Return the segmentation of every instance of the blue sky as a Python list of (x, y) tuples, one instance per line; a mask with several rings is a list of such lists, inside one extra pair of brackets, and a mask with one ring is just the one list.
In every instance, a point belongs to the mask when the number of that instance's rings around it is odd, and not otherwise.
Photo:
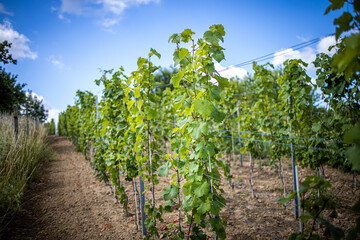
[[(93, 81), (101, 76), (100, 69), (106, 70), (123, 66), (128, 74), (136, 68), (137, 57), (148, 55), (150, 47), (156, 49), (163, 57), (155, 63), (168, 68), (172, 63), (173, 44), (168, 43), (168, 37), (189, 27), (200, 37), (212, 24), (223, 24), (226, 32), (224, 45), (226, 61), (215, 67), (220, 69), (271, 53), (277, 52), (269, 61), (277, 65), (287, 58), (301, 58), (310, 63), (319, 51), (325, 51), (335, 40), (331, 37), (323, 38), (321, 42), (295, 52), (287, 47), (335, 32), (333, 21), (337, 13), (323, 14), (329, 4), (328, 0), (256, 0), (252, 1), (206, 0), (104, 0), (7, 0), (0, 2), (0, 41), (7, 40), (14, 43), (11, 52), (18, 61), (17, 65), (5, 66), (6, 70), (18, 75), (18, 82), (27, 84), (26, 89), (30, 89), (45, 101), (50, 117), (54, 117), (68, 105), (73, 103), (76, 90), (88, 90), (101, 96), (101, 90)], [(244, 75), (247, 71), (251, 71), (251, 64), (242, 68), (235, 68), (223, 72), (224, 76)], [(313, 74), (315, 70), (309, 66), (309, 75)], [(287, 51), (285, 55), (277, 56), (280, 51)]]

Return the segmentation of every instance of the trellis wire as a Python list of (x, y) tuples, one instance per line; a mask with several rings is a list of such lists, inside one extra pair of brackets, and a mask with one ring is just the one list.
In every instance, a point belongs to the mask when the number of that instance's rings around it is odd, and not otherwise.
[[(293, 145), (296, 147), (301, 148), (305, 148), (322, 151), (330, 152), (334, 152), (343, 154), (347, 153), (345, 151), (341, 151), (333, 149), (318, 148), (314, 147), (301, 145), (295, 144)], [(255, 139), (245, 138), (241, 138), (246, 140), (242, 142), (251, 141), (260, 142), (264, 143), (268, 143), (272, 144), (279, 145), (291, 146), (292, 145), (287, 143), (275, 142), (270, 141)], [(235, 137), (233, 136), (217, 136), (220, 137)], [(237, 138), (236, 141), (239, 141)]]
[[(210, 130), (222, 132), (221, 131), (227, 132), (240, 133), (240, 134), (247, 133), (253, 135), (271, 136), (275, 137), (290, 138), (288, 135), (277, 135), (259, 132), (254, 132), (240, 131), (234, 130), (216, 129), (210, 129)], [(291, 138), (298, 139), (308, 140), (317, 141), (330, 142), (334, 142), (342, 144), (346, 144), (345, 142), (333, 139), (315, 138), (310, 138), (304, 137), (294, 136)], [(159, 120), (155, 120), (155, 122), (165, 123), (171, 125), (175, 126), (173, 123)], [(233, 136), (227, 136), (230, 137), (235, 137)], [(302, 146), (300, 145), (295, 145), (298, 146)], [(275, 144), (277, 143), (275, 142), (274, 142)], [(289, 143), (288, 145), (290, 145)], [(320, 149), (319, 147), (318, 149)]]
[[(217, 129), (212, 129), (210, 130), (217, 131), (221, 131), (237, 133), (242, 133), (240, 134), (247, 133), (253, 135), (271, 136), (275, 137), (290, 138), (288, 135), (277, 135), (260, 132), (255, 132), (239, 131), (235, 130)], [(317, 141), (330, 142), (334, 142), (343, 144), (347, 144), (345, 142), (337, 140), (332, 139), (316, 138), (311, 138), (295, 136), (293, 136), (291, 137), (297, 139), (310, 140)]]
[[(279, 202), (277, 199), (271, 198), (274, 197), (278, 197), (265, 191), (263, 191), (254, 187), (253, 187), (253, 192), (256, 194), (266, 198), (276, 203), (280, 203)], [(242, 185), (249, 187), (249, 185), (244, 184), (237, 182), (231, 182), (230, 184), (239, 188), (241, 188), (250, 192), (252, 191), (252, 190), (241, 186)], [(220, 176), (220, 178), (217, 178), (204, 174), (206, 176), (213, 179), (220, 181), (222, 179), (224, 179), (224, 177)], [(290, 204), (289, 207), (290, 208), (294, 209), (293, 208)], [(263, 192), (265, 194), (262, 194)], [(273, 197), (268, 197), (271, 196)], [(260, 193), (261, 191), (262, 193)], [(268, 195), (270, 196), (267, 196)]]

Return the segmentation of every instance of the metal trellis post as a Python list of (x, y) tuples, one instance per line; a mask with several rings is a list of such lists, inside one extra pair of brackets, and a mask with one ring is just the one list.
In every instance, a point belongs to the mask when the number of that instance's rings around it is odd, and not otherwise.
[[(144, 191), (145, 191), (144, 187), (144, 183), (142, 179), (143, 178), (143, 174), (139, 175), (140, 195), (140, 201), (141, 217), (142, 231), (142, 235), (145, 236), (147, 235), (147, 231), (145, 225), (146, 215), (144, 210), (145, 202), (145, 196)], [(139, 165), (138, 169), (141, 170), (141, 168)]]
[[(241, 152), (242, 145), (242, 141), (240, 129), (240, 125), (241, 121), (240, 121), (237, 123), (238, 127), (239, 136), (240, 148), (240, 162), (242, 168), (243, 166), (243, 156)], [(240, 109), (240, 101), (237, 101), (237, 115), (239, 118), (241, 110)]]
[[(297, 195), (294, 199), (294, 213), (295, 219), (299, 219), (299, 223), (300, 233), (302, 230), (302, 224), (300, 218), (301, 209), (300, 202), (300, 195), (298, 191), (299, 189), (299, 184), (297, 167), (296, 160), (295, 146), (293, 137), (292, 136), (292, 122), (291, 120), (290, 122), (290, 130), (291, 150), (292, 167), (293, 181), (293, 191), (297, 191)], [(291, 95), (290, 97), (290, 112), (289, 110), (290, 119), (292, 120), (292, 109), (293, 99)]]
[[(208, 155), (209, 165), (209, 169), (210, 173), (212, 172), (212, 168), (210, 155)], [(212, 195), (213, 193), (213, 188), (212, 179), (210, 179), (210, 188)], [(218, 239), (217, 238), (216, 232), (214, 230), (214, 240)], [(215, 218), (214, 214), (213, 217), (214, 218)], [(214, 201), (214, 198), (213, 199)]]

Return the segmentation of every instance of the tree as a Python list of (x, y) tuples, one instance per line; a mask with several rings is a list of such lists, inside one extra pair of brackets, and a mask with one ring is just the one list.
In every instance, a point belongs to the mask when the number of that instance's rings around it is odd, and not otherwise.
[[(17, 76), (6, 72), (4, 67), (0, 66), (0, 96), (1, 94), (0, 103), (0, 112), (7, 112), (9, 113), (13, 111), (14, 104), (17, 104), (20, 109), (20, 105), (24, 104), (26, 100), (26, 96), (23, 89), (27, 84), (22, 84), (16, 83)], [(9, 54), (9, 49), (12, 44), (5, 41), (0, 44), (0, 60), (4, 65), (10, 63), (15, 64), (18, 62), (14, 59), (13, 59), (11, 54)]]
[(33, 119), (37, 119), (41, 122), (44, 122), (47, 118), (48, 114), (48, 110), (46, 110), (43, 104), (43, 100), (38, 99), (37, 96), (33, 96), (31, 92), (30, 91), (26, 99), (25, 107), (27, 107), (29, 116), (33, 118)]
[[(23, 88), (27, 85), (25, 84), (16, 83), (17, 74), (16, 76), (6, 72), (4, 67), (0, 66), (0, 112), (5, 112), (10, 113), (14, 110), (14, 105), (18, 105), (18, 109), (23, 109), (22, 113), (26, 113), (25, 109), (27, 108), (27, 112), (32, 118), (37, 119), (41, 122), (45, 121), (47, 117), (47, 111), (43, 105), (43, 101), (39, 99), (35, 96), (33, 98), (31, 91), (29, 91), (28, 97)], [(17, 60), (13, 59), (11, 54), (9, 54), (9, 50), (12, 44), (5, 41), (0, 44), (0, 61), (4, 64), (16, 64)]]

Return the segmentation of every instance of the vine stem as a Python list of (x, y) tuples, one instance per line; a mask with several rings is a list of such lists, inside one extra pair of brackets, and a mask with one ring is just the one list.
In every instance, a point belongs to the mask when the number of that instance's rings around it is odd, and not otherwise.
[(316, 221), (325, 208), (325, 207), (327, 203), (330, 199), (331, 198), (327, 198), (324, 202), (323, 206), (322, 207), (318, 212), (314, 218), (312, 226), (312, 229), (309, 235), (308, 240), (310, 240), (313, 234), (313, 232), (315, 229), (315, 225)]
[(193, 222), (193, 212), (191, 218), (191, 219), (189, 227), (187, 240), (191, 239), (190, 238), (191, 227)]

